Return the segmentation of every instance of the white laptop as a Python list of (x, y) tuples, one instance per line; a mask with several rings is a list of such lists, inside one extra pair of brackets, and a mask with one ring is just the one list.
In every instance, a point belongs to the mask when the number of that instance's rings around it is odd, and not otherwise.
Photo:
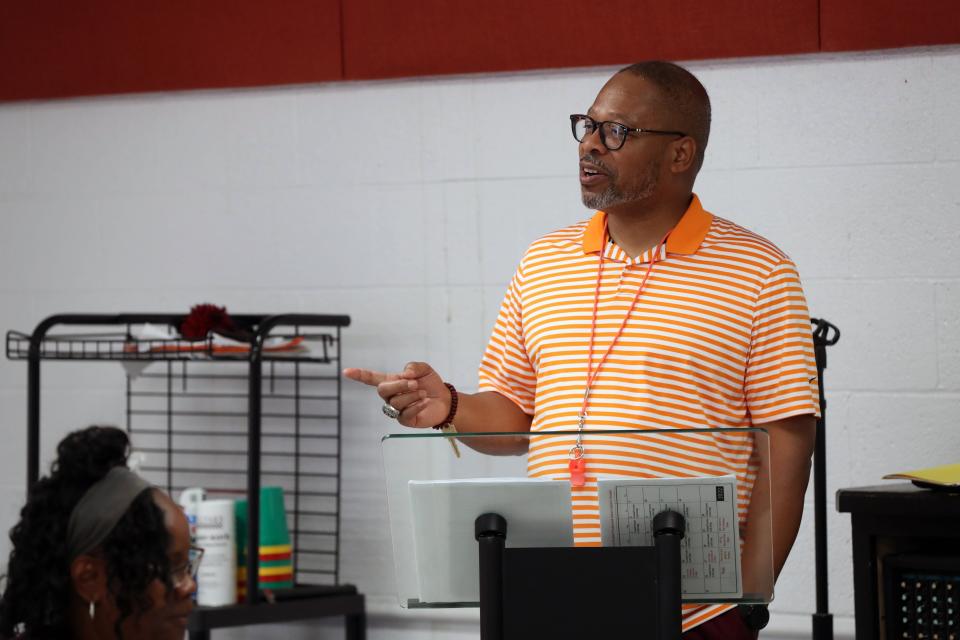
[(475, 603), (479, 601), (479, 558), (478, 543), (475, 538), (475, 520), (479, 515), (490, 512), (498, 513), (507, 520), (506, 547), (571, 547), (573, 543), (570, 485), (567, 481), (521, 478), (485, 478), (481, 479), (431, 481), (409, 481), (412, 507), (414, 550), (419, 583), (420, 603)]

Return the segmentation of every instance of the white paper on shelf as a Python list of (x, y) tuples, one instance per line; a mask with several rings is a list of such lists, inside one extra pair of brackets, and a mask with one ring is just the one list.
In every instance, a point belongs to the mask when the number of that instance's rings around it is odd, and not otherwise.
[(121, 360), (121, 364), (127, 376), (131, 380), (136, 380), (143, 372), (152, 362), (149, 360)]
[(630, 478), (600, 479), (597, 484), (600, 503), (601, 537), (603, 546), (653, 546), (652, 520), (660, 511), (673, 510), (684, 516), (686, 529), (681, 545), (681, 589), (683, 599), (695, 600), (724, 598), (737, 599), (742, 597), (742, 586), (736, 479), (733, 475), (713, 477), (640, 479)]
[(563, 481), (523, 478), (481, 478), (475, 479), (427, 481), (410, 481), (414, 547), (421, 603), (479, 602), (479, 552), (474, 529), (476, 516), (491, 512), (500, 514), (508, 522), (506, 547), (573, 547), (571, 499), (569, 482)]
[[(171, 327), (164, 325), (145, 323), (141, 325), (130, 326), (130, 336), (136, 341), (131, 344), (139, 354), (149, 350), (150, 341), (160, 340), (165, 341), (179, 339), (179, 333)], [(148, 360), (125, 359), (120, 362), (129, 380), (136, 380), (152, 362)]]
[(176, 340), (180, 337), (179, 333), (170, 326), (147, 323), (140, 325), (135, 325), (130, 327), (130, 334), (132, 338), (138, 341)]

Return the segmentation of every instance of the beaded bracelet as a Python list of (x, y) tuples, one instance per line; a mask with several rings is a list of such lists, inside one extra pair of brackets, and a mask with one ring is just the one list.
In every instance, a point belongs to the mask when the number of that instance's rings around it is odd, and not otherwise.
[(443, 383), (448, 389), (451, 395), (451, 403), (449, 412), (445, 419), (438, 424), (432, 427), (433, 429), (440, 430), (452, 423), (456, 414), (458, 406), (458, 394), (454, 386), (449, 383)]

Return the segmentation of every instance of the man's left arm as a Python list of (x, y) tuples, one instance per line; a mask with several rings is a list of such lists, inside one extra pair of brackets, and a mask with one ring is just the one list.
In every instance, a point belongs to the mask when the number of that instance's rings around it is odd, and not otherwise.
[[(771, 550), (774, 581), (782, 569), (799, 530), (811, 465), (811, 457), (815, 446), (816, 424), (814, 415), (800, 415), (759, 425), (769, 433), (769, 451), (761, 447), (760, 464), (749, 511), (746, 529), (746, 541), (767, 539), (766, 532), (758, 530), (768, 521), (763, 512), (769, 507), (772, 532)], [(754, 547), (749, 551), (770, 557), (755, 545), (748, 545)]]
[(769, 447), (759, 446), (760, 461), (744, 531), (743, 562), (745, 588), (755, 582), (759, 593), (771, 589), (785, 562), (799, 530), (816, 435), (815, 415), (819, 413), (819, 393), (809, 314), (796, 266), (784, 256), (766, 275), (757, 298), (744, 381), (747, 409), (753, 426), (765, 429), (769, 435)]

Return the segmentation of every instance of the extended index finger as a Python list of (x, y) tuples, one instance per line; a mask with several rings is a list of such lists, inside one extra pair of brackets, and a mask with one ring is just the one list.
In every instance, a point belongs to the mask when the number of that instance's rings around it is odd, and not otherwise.
[(392, 381), (400, 379), (399, 374), (389, 374), (372, 370), (353, 367), (355, 368), (344, 368), (343, 375), (348, 378), (371, 386), (376, 386), (384, 382)]

